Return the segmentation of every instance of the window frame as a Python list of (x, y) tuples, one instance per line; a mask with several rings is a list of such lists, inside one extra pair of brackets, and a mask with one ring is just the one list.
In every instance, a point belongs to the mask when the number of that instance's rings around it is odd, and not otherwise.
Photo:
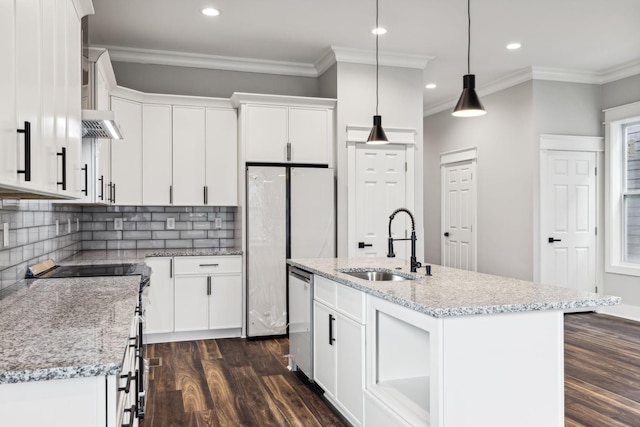
[(604, 110), (605, 126), (605, 162), (607, 172), (605, 178), (605, 206), (605, 272), (636, 276), (640, 276), (640, 263), (632, 263), (624, 260), (626, 239), (624, 201), (629, 194), (637, 194), (637, 191), (628, 192), (625, 185), (626, 171), (626, 141), (622, 141), (623, 137), (623, 125), (640, 122), (640, 101), (618, 107)]

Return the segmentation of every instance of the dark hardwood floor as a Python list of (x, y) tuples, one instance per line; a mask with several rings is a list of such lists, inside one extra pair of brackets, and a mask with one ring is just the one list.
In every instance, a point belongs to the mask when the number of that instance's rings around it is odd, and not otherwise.
[[(265, 426), (343, 426), (348, 425), (330, 410), (321, 397), (316, 394), (293, 373), (286, 370), (288, 347), (287, 339), (250, 341), (238, 339), (225, 339), (148, 345), (148, 358), (161, 358), (163, 365), (150, 368), (149, 402), (145, 419), (140, 427)], [(640, 427), (640, 323), (591, 313), (565, 315), (565, 427)]]
[(574, 427), (578, 426), (595, 427), (640, 426), (640, 323), (618, 318), (590, 313), (565, 315), (565, 427)]
[(141, 427), (265, 426), (348, 426), (324, 402), (320, 396), (316, 394), (293, 373), (287, 370), (288, 339), (261, 340), (222, 339), (214, 340), (155, 344), (147, 346), (148, 358), (160, 358), (162, 365), (150, 368), (149, 383), (149, 403)]

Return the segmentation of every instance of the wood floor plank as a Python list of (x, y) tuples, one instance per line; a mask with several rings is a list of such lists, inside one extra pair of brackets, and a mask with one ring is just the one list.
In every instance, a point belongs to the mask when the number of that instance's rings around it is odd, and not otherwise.
[(282, 373), (287, 366), (281, 362), (285, 357), (281, 354), (276, 356), (270, 349), (270, 342), (274, 340), (256, 340), (247, 342), (246, 351), (248, 359), (252, 367), (258, 375), (262, 376), (275, 375)]
[(186, 423), (186, 418), (183, 405), (182, 392), (178, 390), (172, 391), (159, 391), (153, 393), (154, 405), (154, 412), (152, 416), (145, 418), (142, 424), (146, 427), (184, 427)]
[(222, 359), (222, 355), (215, 340), (211, 339), (212, 340), (200, 340), (196, 341), (199, 350), (201, 355), (201, 359), (206, 360), (218, 359)]
[[(162, 391), (171, 391), (176, 390), (175, 371), (173, 364), (173, 352), (171, 343), (159, 343), (153, 345), (154, 356), (162, 358), (162, 374), (156, 379), (154, 379), (155, 390)], [(154, 378), (157, 373), (159, 372), (154, 372)]]
[(172, 347), (174, 351), (172, 363), (175, 368), (175, 372), (176, 388), (182, 391), (185, 412), (204, 411), (212, 409), (214, 405), (210, 395), (208, 385), (203, 375), (203, 370), (200, 353), (195, 342), (191, 341), (187, 342), (172, 343)]
[(246, 345), (252, 341), (233, 338), (229, 339), (217, 340), (217, 344), (221, 355), (229, 367), (238, 367), (249, 366), (250, 364), (247, 353)]
[(231, 392), (231, 388), (227, 379), (230, 375), (226, 368), (224, 360), (215, 359), (213, 360), (202, 360), (202, 364), (210, 395), (214, 404), (216, 423), (217, 426), (224, 426), (232, 427), (241, 425), (241, 419), (236, 408), (236, 400), (237, 396)]
[(213, 410), (203, 411), (189, 412), (186, 416), (186, 426), (191, 427), (214, 427), (218, 426), (215, 415)]
[(565, 400), (568, 402), (575, 402), (580, 405), (590, 408), (605, 416), (613, 421), (622, 423), (628, 425), (640, 424), (640, 402), (626, 398), (617, 393), (611, 392), (599, 386), (571, 377), (567, 377), (565, 381)]
[(291, 426), (302, 427), (322, 426), (300, 397), (294, 388), (284, 379), (283, 375), (272, 375), (263, 377), (266, 386), (269, 391), (272, 398), (277, 404), (281, 413), (287, 420)]

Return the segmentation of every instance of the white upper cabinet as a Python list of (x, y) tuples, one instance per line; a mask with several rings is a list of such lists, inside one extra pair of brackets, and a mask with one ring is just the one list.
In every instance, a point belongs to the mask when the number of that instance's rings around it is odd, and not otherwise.
[(143, 180), (143, 205), (170, 205), (172, 201), (172, 109), (172, 105), (150, 104), (143, 104), (143, 162), (142, 166)]
[[(27, 198), (34, 194), (56, 198), (79, 198), (84, 176), (81, 167), (80, 87), (81, 83), (80, 59), (81, 53), (81, 39), (80, 16), (72, 0), (22, 0), (18, 1), (0, 0), (0, 51), (4, 60), (0, 72), (0, 138), (3, 148), (3, 157), (0, 161), (0, 194), (9, 194), (12, 190), (16, 196)], [(82, 13), (91, 13), (92, 6), (89, 1), (85, 6)]]
[(0, 0), (0, 57), (4, 59), (0, 69), (0, 144), (2, 151), (0, 158), (0, 183), (14, 186), (18, 183), (17, 164), (17, 156), (18, 140), (22, 141), (16, 131), (15, 88), (14, 84), (15, 72), (15, 29), (14, 25), (15, 5), (15, 0)]
[(239, 107), (240, 115), (240, 132), (241, 162), (326, 164), (331, 166), (333, 162), (334, 122), (334, 113), (336, 101), (332, 99), (294, 97), (235, 93), (231, 98), (233, 105)]
[(109, 197), (112, 203), (120, 205), (142, 205), (142, 107), (141, 103), (117, 97), (111, 96), (111, 107), (116, 121), (119, 125), (124, 139), (111, 141), (111, 179)]
[(238, 172), (237, 147), (237, 115), (235, 109), (215, 109), (207, 108), (206, 113), (206, 180), (207, 204), (217, 206), (236, 206), (238, 198), (238, 181), (237, 176)]
[(205, 108), (201, 107), (173, 106), (173, 205), (201, 205), (205, 203)]

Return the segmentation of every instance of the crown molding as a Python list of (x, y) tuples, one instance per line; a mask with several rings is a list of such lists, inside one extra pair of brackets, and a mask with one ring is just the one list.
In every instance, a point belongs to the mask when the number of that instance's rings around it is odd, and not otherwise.
[(532, 79), (575, 83), (592, 84), (600, 84), (602, 79), (600, 73), (578, 70), (533, 66), (535, 67), (531, 67)]
[[(378, 51), (378, 59), (379, 65), (396, 67), (409, 68), (424, 70), (428, 62), (434, 58), (433, 56)], [(349, 48), (336, 46), (332, 46), (331, 49), (336, 62), (342, 62), (371, 65), (376, 65), (376, 59), (375, 50), (368, 50)]]
[(71, 0), (74, 6), (79, 19), (83, 18), (84, 16), (96, 14), (91, 0)]
[(322, 108), (335, 109), (337, 104), (337, 100), (332, 98), (304, 97), (283, 95), (263, 94), (236, 92), (231, 95), (230, 102), (235, 109), (244, 104), (275, 105), (287, 105), (303, 107)]
[(318, 73), (313, 64), (234, 57), (188, 53), (172, 51), (144, 49), (103, 45), (98, 46), (109, 50), (112, 61), (176, 66), (245, 72), (295, 76), (304, 77), (317, 77)]
[(640, 75), (640, 59), (615, 67), (610, 68), (603, 73), (602, 79), (602, 83), (607, 83), (637, 75)]

